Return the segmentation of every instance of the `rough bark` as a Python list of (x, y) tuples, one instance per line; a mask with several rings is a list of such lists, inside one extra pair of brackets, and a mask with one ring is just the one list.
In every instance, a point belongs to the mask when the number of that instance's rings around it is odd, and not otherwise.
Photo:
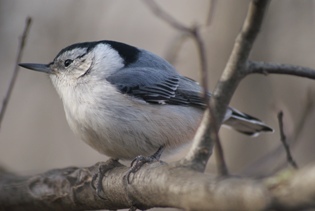
[[(155, 207), (175, 207), (190, 210), (263, 210), (272, 209), (295, 210), (314, 207), (315, 203), (315, 166), (308, 167), (297, 171), (288, 169), (268, 178), (263, 179), (245, 178), (235, 176), (225, 177), (219, 177), (194, 171), (187, 168), (157, 162), (153, 164), (145, 166), (132, 176), (131, 184), (127, 184), (124, 176), (128, 168), (115, 161), (111, 160), (106, 163), (102, 163), (108, 170), (102, 181), (103, 193), (99, 197), (91, 185), (93, 175), (98, 172), (101, 162), (89, 168), (77, 168), (73, 167), (49, 171), (43, 174), (26, 177), (22, 177), (6, 173), (0, 175), (0, 202), (2, 210), (75, 210), (98, 209), (116, 209), (134, 207), (145, 209)], [(97, 179), (93, 183), (96, 185)]]

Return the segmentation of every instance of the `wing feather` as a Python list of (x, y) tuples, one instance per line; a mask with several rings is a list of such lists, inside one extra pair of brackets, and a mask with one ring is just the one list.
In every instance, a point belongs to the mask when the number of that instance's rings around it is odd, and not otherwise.
[[(200, 88), (198, 84), (194, 81), (190, 79), (184, 78), (177, 74), (161, 70), (162, 71), (157, 71), (152, 68), (126, 68), (108, 77), (107, 80), (117, 88), (121, 93), (129, 95), (143, 100), (148, 103), (157, 104), (185, 105), (188, 105), (205, 108), (205, 104), (200, 92)], [(188, 82), (190, 87), (195, 87), (194, 91), (184, 87)]]

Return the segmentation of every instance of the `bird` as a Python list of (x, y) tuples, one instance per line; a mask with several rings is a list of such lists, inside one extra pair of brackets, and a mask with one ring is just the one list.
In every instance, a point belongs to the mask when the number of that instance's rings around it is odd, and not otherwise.
[[(20, 66), (28, 69), (48, 74), (54, 86), (62, 101), (67, 121), (74, 134), (100, 153), (108, 156), (114, 159), (131, 160), (139, 155), (148, 156), (163, 150), (167, 154), (171, 154), (191, 142), (200, 123), (204, 112), (207, 107), (204, 99), (202, 87), (195, 81), (178, 73), (172, 65), (164, 59), (149, 51), (120, 42), (109, 40), (76, 43), (62, 49), (49, 64), (27, 63), (21, 63)], [(252, 136), (257, 135), (262, 132), (270, 132), (274, 130), (257, 118), (229, 107), (222, 123), (241, 133)]]

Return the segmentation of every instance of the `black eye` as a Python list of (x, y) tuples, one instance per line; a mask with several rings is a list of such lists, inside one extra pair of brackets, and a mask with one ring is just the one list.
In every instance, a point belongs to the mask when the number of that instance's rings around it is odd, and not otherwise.
[(74, 61), (70, 59), (68, 59), (64, 61), (64, 66), (67, 67)]

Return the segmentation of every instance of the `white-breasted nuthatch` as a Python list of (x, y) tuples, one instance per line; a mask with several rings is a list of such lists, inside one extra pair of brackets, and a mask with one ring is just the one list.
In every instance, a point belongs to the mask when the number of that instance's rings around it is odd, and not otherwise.
[[(88, 42), (74, 44), (61, 50), (52, 62), (48, 64), (42, 64), (24, 63), (19, 65), (25, 68), (37, 71), (48, 73), (56, 89), (62, 100), (68, 123), (75, 134), (92, 147), (101, 153), (117, 159), (132, 159), (138, 155), (150, 155), (161, 147), (171, 150), (191, 141), (199, 125), (206, 106), (201, 95), (202, 89), (195, 81), (183, 76), (179, 75), (171, 64), (151, 52), (118, 42), (106, 41)], [(229, 107), (223, 123), (242, 133), (249, 135), (256, 135), (260, 132), (268, 132), (273, 130), (259, 120)]]

